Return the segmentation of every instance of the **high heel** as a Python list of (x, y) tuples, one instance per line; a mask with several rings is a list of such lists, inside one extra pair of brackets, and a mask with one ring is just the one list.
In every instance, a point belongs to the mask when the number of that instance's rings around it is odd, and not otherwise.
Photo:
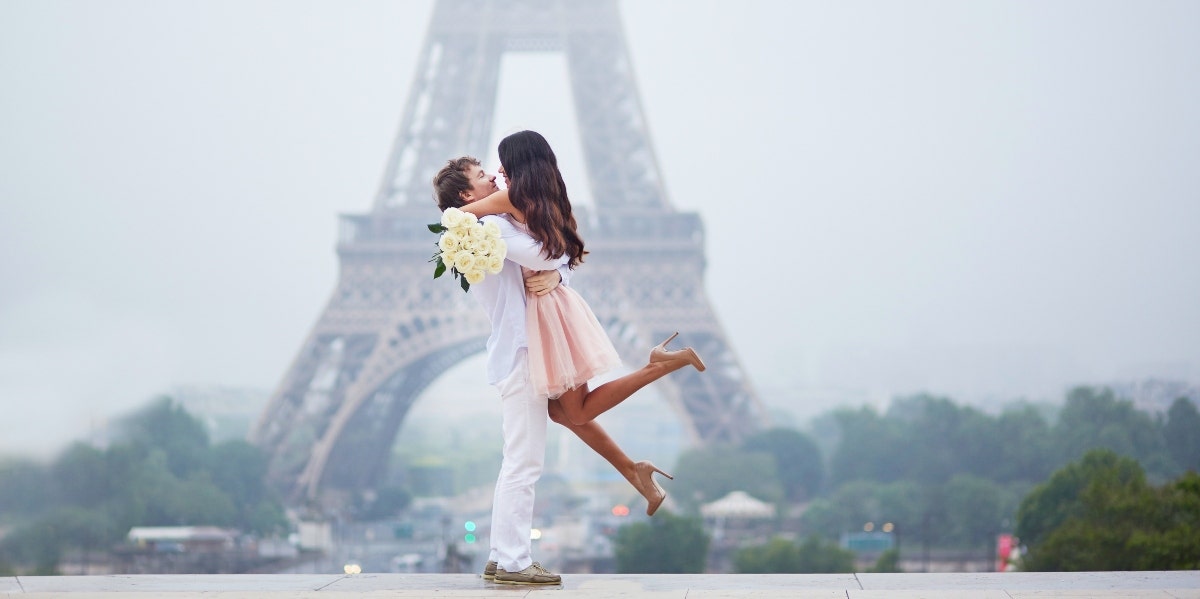
[(698, 355), (692, 348), (688, 347), (679, 350), (667, 351), (665, 346), (676, 337), (680, 334), (676, 332), (651, 350), (649, 362), (651, 363), (669, 361), (686, 361), (699, 371), (703, 372), (706, 368), (705, 364)]
[(653, 477), (653, 473), (657, 472), (673, 480), (673, 476), (661, 470), (648, 461), (639, 461), (634, 464), (635, 471), (636, 489), (648, 500), (648, 504), (646, 512), (647, 516), (652, 516), (666, 499), (666, 493)]

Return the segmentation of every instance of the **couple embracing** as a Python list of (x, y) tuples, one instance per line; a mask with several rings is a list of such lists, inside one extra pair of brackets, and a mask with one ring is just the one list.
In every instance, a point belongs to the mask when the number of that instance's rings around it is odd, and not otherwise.
[(542, 135), (532, 131), (522, 131), (505, 137), (497, 148), (507, 189), (502, 191), (474, 157), (451, 160), (433, 179), (439, 209), (457, 208), (497, 225), (508, 250), (502, 270), (472, 285), (472, 293), (490, 316), (491, 334), (487, 342), (487, 379), (502, 396), (503, 458), (493, 501), (490, 555), (482, 578), (503, 584), (544, 585), (561, 584), (561, 578), (533, 560), (530, 539), (535, 485), (543, 469), (548, 418), (566, 427), (616, 468), (648, 502), (647, 514), (652, 516), (667, 496), (652, 474), (666, 474), (649, 462), (631, 460), (594, 419), (651, 382), (688, 365), (702, 371), (705, 366), (693, 349), (666, 350), (675, 334), (652, 349), (647, 364), (633, 372), (589, 390), (588, 380), (621, 364), (617, 352), (586, 302), (568, 286), (572, 270), (583, 262), (584, 249), (554, 152)]

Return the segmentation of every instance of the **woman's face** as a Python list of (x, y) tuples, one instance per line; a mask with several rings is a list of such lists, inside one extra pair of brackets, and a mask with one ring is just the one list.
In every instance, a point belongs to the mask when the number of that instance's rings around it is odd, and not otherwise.
[(504, 180), (506, 188), (510, 186), (509, 178), (503, 166), (499, 166), (498, 173)]

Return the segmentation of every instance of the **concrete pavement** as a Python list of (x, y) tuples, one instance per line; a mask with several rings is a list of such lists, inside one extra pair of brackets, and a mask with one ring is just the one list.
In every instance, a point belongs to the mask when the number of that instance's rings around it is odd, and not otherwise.
[(452, 598), (517, 599), (545, 593), (564, 598), (753, 599), (982, 599), (1123, 598), (1200, 599), (1200, 572), (1196, 571), (1159, 572), (1027, 573), (779, 574), (765, 575), (567, 574), (561, 587), (514, 587), (488, 583), (471, 574), (243, 575), (143, 575), (16, 577), (0, 578), (0, 595), (30, 599), (220, 599), (281, 598), (335, 599), (448, 597)]

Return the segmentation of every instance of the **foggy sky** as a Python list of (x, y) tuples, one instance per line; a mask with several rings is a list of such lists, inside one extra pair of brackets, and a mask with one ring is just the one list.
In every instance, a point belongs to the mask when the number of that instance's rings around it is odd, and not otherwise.
[[(677, 209), (700, 212), (707, 227), (707, 290), (732, 344), (765, 402), (801, 411), (835, 401), (878, 403), (895, 394), (928, 391), (984, 404), (1022, 397), (1057, 400), (1067, 385), (1157, 377), (1200, 380), (1200, 2), (837, 2), (655, 0), (621, 3), (635, 73), (668, 194)], [(389, 2), (0, 0), (0, 452), (43, 452), (177, 384), (275, 387), (336, 284), (336, 214), (369, 211), (397, 129), (433, 3)], [(495, 133), (537, 128), (556, 146), (574, 198), (588, 202), (561, 56), (511, 55), (503, 63)]]

